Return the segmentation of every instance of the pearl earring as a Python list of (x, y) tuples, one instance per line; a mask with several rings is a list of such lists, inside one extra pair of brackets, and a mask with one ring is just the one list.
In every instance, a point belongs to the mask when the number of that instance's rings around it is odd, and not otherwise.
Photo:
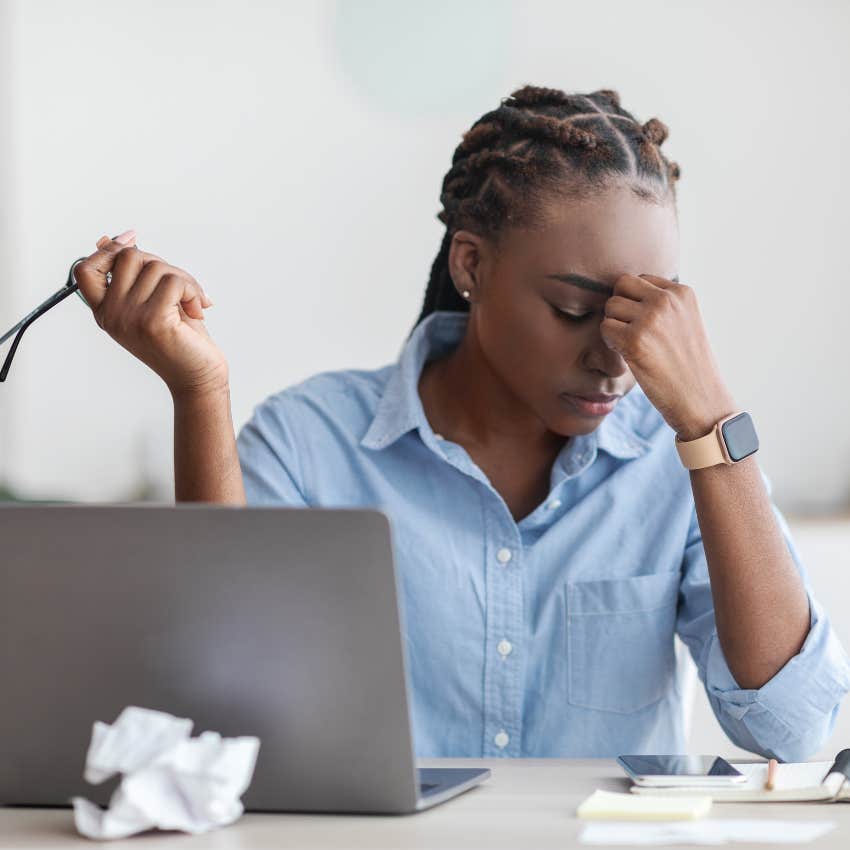
[(462, 295), (464, 298), (468, 299), (470, 295), (470, 292), (467, 290), (463, 290)]

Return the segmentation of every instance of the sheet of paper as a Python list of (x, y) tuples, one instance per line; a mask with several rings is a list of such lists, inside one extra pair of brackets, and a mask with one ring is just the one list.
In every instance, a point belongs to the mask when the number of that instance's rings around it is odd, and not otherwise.
[(707, 795), (718, 801), (753, 801), (832, 800), (841, 790), (843, 778), (837, 774), (824, 781), (832, 762), (821, 761), (805, 763), (782, 763), (778, 765), (774, 790), (768, 791), (764, 789), (767, 770), (767, 763), (733, 763), (735, 767), (747, 777), (745, 782), (726, 787), (710, 788), (692, 786), (664, 787), (630, 786), (631, 793), (641, 796), (665, 795), (670, 796)]
[[(808, 762), (806, 763), (782, 763), (777, 766), (775, 785), (776, 790), (814, 788), (820, 786), (832, 762)], [(749, 790), (763, 790), (767, 774), (767, 765), (762, 763), (734, 763), (734, 767), (747, 776), (747, 782), (738, 787)]]
[(715, 845), (738, 842), (748, 842), (790, 844), (808, 843), (824, 835), (836, 826), (833, 821), (798, 821), (747, 819), (716, 819), (710, 818), (697, 821), (657, 823), (643, 822), (594, 822), (587, 825), (579, 837), (582, 844), (634, 845), (702, 844)]

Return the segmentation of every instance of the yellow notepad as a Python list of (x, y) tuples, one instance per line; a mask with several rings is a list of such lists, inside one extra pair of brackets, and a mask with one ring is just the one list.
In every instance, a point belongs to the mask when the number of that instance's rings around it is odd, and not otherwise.
[(709, 796), (669, 796), (652, 795), (640, 796), (627, 793), (620, 793), (597, 790), (582, 802), (577, 810), (578, 817), (588, 819), (659, 820), (691, 820), (705, 816), (711, 808), (712, 800)]

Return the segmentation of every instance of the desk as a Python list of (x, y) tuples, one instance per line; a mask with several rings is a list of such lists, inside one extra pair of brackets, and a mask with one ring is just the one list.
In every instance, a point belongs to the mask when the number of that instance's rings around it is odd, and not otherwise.
[[(480, 760), (423, 760), (423, 766), (487, 766), (493, 774), (483, 785), (433, 809), (410, 816), (270, 815), (246, 814), (235, 824), (201, 836), (157, 832), (98, 845), (113, 850), (195, 850), (200, 847), (218, 850), (270, 850), (326, 848), (369, 848), (373, 850), (408, 848), (515, 850), (556, 848), (562, 850), (578, 845), (577, 837), (585, 822), (575, 818), (576, 805), (596, 788), (619, 791), (627, 790), (629, 783), (613, 760), (484, 759)], [(70, 809), (22, 810), (0, 808), (0, 848), (51, 850), (72, 847), (95, 847), (94, 843), (75, 834)], [(753, 804), (716, 802), (709, 817), (807, 819), (836, 820), (838, 827), (811, 846), (824, 850), (846, 847), (850, 838), (850, 804)], [(735, 844), (735, 848), (763, 848), (767, 845)]]

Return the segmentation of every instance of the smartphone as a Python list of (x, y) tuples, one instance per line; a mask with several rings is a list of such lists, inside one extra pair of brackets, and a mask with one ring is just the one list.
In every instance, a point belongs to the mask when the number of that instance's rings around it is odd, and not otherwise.
[(616, 759), (636, 785), (662, 787), (688, 786), (695, 787), (726, 787), (735, 785), (746, 781), (746, 777), (721, 757), (702, 755), (621, 755)]

